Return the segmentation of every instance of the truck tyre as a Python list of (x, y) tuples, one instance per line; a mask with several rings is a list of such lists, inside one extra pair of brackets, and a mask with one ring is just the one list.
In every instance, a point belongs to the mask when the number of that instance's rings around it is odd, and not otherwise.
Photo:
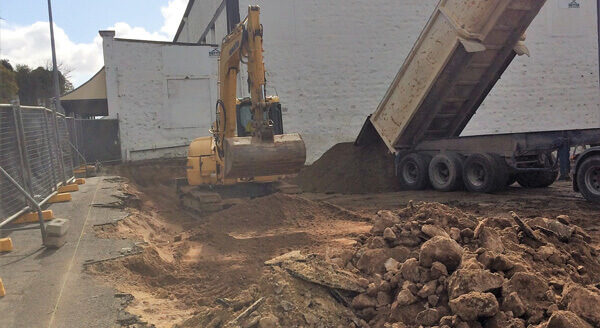
[(446, 192), (458, 189), (462, 184), (462, 169), (464, 161), (460, 154), (449, 152), (447, 153), (441, 153), (434, 156), (429, 165), (429, 171), (428, 171), (430, 183), (435, 190)]
[(424, 154), (410, 153), (402, 158), (397, 168), (397, 177), (402, 189), (407, 190), (422, 190), (427, 188), (429, 183), (429, 178), (428, 174), (429, 164), (431, 160), (431, 156)]
[(589, 202), (600, 203), (600, 155), (596, 155), (585, 159), (579, 165), (577, 172), (577, 184), (581, 193)]
[(494, 159), (496, 163), (497, 167), (495, 178), (496, 187), (496, 191), (502, 190), (506, 190), (508, 186), (508, 182), (510, 178), (509, 169), (503, 156), (496, 154), (490, 154)]
[(496, 159), (491, 154), (476, 153), (469, 156), (464, 163), (463, 172), (463, 181), (467, 189), (472, 192), (481, 193), (491, 193), (497, 190), (499, 181), (498, 174), (498, 164)]
[(558, 171), (552, 170), (546, 171), (539, 171), (527, 172), (521, 173), (517, 175), (517, 181), (521, 187), (528, 188), (546, 188), (553, 184), (556, 180), (558, 176)]

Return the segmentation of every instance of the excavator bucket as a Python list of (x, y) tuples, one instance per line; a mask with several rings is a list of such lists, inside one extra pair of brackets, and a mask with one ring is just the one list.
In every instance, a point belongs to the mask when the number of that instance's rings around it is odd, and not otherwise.
[(304, 141), (299, 134), (285, 134), (281, 135), (275, 135), (273, 143), (268, 142), (264, 143), (258, 142), (251, 137), (237, 137), (225, 139), (225, 178), (229, 179), (238, 178), (250, 178), (255, 177), (280, 175), (297, 173), (301, 170), (305, 163), (306, 157), (306, 149)]

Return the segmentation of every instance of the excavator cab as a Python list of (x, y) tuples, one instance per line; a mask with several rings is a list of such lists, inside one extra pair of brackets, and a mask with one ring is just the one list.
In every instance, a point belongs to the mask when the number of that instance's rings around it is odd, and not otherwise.
[[(237, 122), (237, 137), (247, 137), (252, 135), (252, 120), (253, 120), (251, 108), (252, 102), (250, 98), (239, 99), (236, 106)], [(282, 114), (281, 105), (278, 97), (267, 97), (270, 106), (264, 113), (264, 121), (270, 121), (273, 127), (274, 135), (280, 135), (284, 134), (283, 129)]]

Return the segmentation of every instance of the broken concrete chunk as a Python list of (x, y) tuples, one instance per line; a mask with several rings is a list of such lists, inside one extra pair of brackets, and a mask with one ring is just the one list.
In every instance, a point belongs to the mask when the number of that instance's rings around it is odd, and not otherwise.
[(422, 232), (426, 235), (431, 238), (438, 236), (440, 236), (450, 238), (450, 237), (442, 228), (434, 226), (435, 225), (423, 225), (421, 228), (421, 232)]
[(504, 281), (503, 277), (496, 273), (491, 273), (490, 271), (481, 269), (459, 269), (451, 275), (448, 281), (448, 293), (449, 299), (453, 299), (470, 292), (487, 292), (497, 290), (502, 288)]
[(526, 309), (523, 303), (520, 298), (516, 292), (512, 292), (512, 293), (504, 297), (504, 299), (502, 305), (502, 310), (507, 312), (509, 311), (513, 313), (514, 317), (520, 317), (525, 314)]
[(415, 283), (420, 281), (420, 274), (419, 263), (416, 259), (412, 258), (407, 260), (401, 265), (400, 271), (403, 278), (409, 281), (415, 282)]
[(418, 313), (416, 319), (416, 323), (425, 326), (432, 326), (436, 324), (439, 320), (441, 316), (438, 310), (434, 308), (430, 308), (425, 310)]
[(454, 271), (460, 264), (463, 253), (463, 248), (455, 241), (448, 237), (436, 236), (426, 242), (421, 246), (419, 260), (420, 264), (427, 268), (431, 267), (434, 262), (439, 262), (445, 265), (449, 272)]
[(499, 311), (499, 305), (494, 295), (490, 293), (471, 292), (450, 301), (449, 305), (453, 312), (466, 321), (473, 321), (479, 318), (492, 317)]
[(557, 311), (551, 315), (549, 322), (548, 320), (547, 328), (592, 328), (592, 326), (574, 313), (569, 311)]
[(595, 326), (600, 326), (600, 291), (595, 288), (587, 288), (574, 284), (565, 285), (563, 292), (563, 296), (561, 300), (560, 305), (567, 310), (573, 312), (586, 321)]

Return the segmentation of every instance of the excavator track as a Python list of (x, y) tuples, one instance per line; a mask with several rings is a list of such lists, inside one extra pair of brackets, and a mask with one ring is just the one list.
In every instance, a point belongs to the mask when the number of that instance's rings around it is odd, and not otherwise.
[(180, 201), (180, 206), (185, 210), (192, 213), (203, 216), (212, 214), (240, 203), (246, 199), (268, 196), (275, 193), (294, 194), (298, 194), (302, 192), (298, 186), (284, 182), (278, 181), (267, 183), (256, 183), (250, 182), (227, 186), (197, 186), (181, 185), (185, 182), (178, 180), (177, 185), (177, 191)]

